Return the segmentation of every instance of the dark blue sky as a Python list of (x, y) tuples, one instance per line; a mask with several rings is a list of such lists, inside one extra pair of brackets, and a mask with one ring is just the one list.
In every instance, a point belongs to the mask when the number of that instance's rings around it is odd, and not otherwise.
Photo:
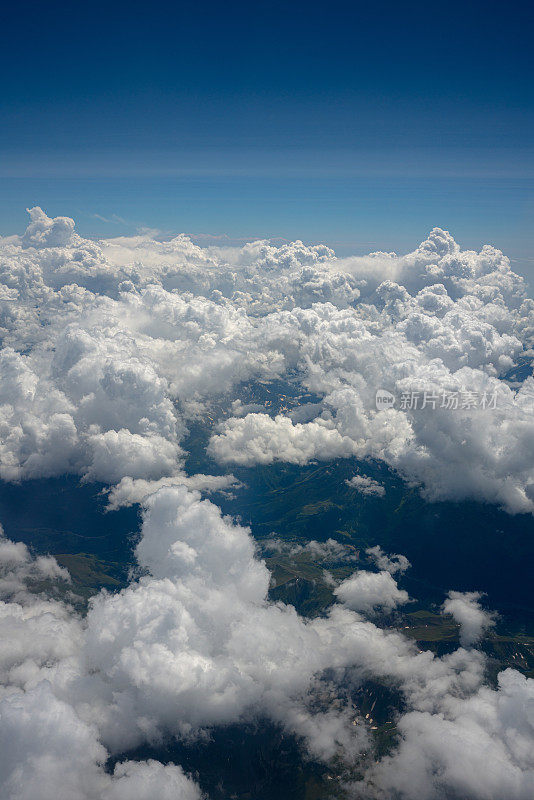
[(110, 236), (144, 226), (175, 232), (318, 239), (352, 250), (412, 247), (434, 224), (449, 228), (464, 245), (475, 246), (488, 240), (506, 250), (523, 270), (534, 269), (531, 233), (534, 211), (532, 10), (524, 4), (345, 3), (326, 3), (157, 3), (29, 4), (5, 9), (1, 27), (0, 230), (7, 233), (23, 227), (25, 206), (38, 203), (49, 212), (76, 216), (81, 233)]

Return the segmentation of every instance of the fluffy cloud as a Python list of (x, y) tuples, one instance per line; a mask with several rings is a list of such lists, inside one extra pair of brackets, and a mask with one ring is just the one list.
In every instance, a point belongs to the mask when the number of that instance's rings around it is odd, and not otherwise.
[(231, 474), (217, 476), (200, 474), (194, 475), (187, 475), (184, 471), (179, 474), (153, 481), (142, 479), (133, 479), (128, 476), (121, 479), (119, 483), (112, 487), (109, 492), (108, 510), (115, 510), (121, 507), (142, 503), (159, 489), (165, 486), (184, 486), (189, 489), (198, 490), (206, 494), (220, 493), (225, 494), (232, 494), (232, 491), (241, 487), (240, 482)]
[[(369, 550), (380, 572), (359, 571), (335, 589), (338, 601), (323, 616), (304, 620), (292, 607), (268, 602), (269, 572), (257, 556), (249, 531), (226, 518), (198, 493), (232, 489), (234, 476), (187, 475), (185, 465), (188, 432), (196, 423), (215, 423), (207, 454), (223, 464), (303, 463), (352, 456), (382, 460), (431, 498), (473, 498), (500, 504), (511, 512), (534, 511), (534, 378), (510, 383), (504, 376), (534, 344), (534, 304), (527, 299), (523, 282), (499, 250), (462, 251), (449, 233), (436, 228), (412, 254), (375, 253), (365, 258), (338, 259), (327, 247), (257, 242), (238, 248), (198, 247), (183, 235), (164, 243), (144, 236), (93, 242), (79, 237), (70, 218), (49, 219), (41, 209), (32, 209), (26, 234), (0, 240), (0, 478), (11, 481), (71, 473), (107, 483), (111, 508), (139, 502), (144, 506), (143, 532), (136, 551), (141, 576), (116, 595), (98, 594), (83, 619), (70, 604), (68, 577), (51, 558), (34, 559), (23, 545), (0, 539), (0, 632), (5, 645), (0, 662), (1, 787), (8, 798), (118, 798), (173, 797), (196, 800), (200, 791), (178, 766), (147, 762), (120, 762), (111, 776), (105, 769), (106, 759), (144, 742), (203, 735), (208, 728), (266, 716), (298, 737), (314, 757), (357, 766), (365, 780), (352, 788), (364, 796), (526, 798), (532, 794), (532, 682), (512, 670), (501, 673), (496, 689), (484, 685), (485, 658), (472, 647), (491, 620), (474, 595), (451, 593), (443, 608), (461, 624), (462, 647), (442, 659), (362, 617), (409, 600), (391, 576), (408, 568), (405, 557)], [(350, 692), (368, 678), (395, 686), (403, 694), (405, 711), (397, 718), (400, 746), (378, 764), (367, 764), (370, 739), (350, 700)], [(241, 401), (243, 387), (266, 387), (277, 382), (280, 403)], [(315, 558), (350, 558), (338, 543), (299, 545)], [(350, 484), (360, 492), (379, 494), (383, 486), (357, 475)], [(395, 394), (394, 407), (377, 410), (374, 396), (381, 387)], [(295, 395), (292, 407), (283, 390)]]
[(270, 576), (263, 563), (255, 558), (255, 546), (247, 530), (222, 517), (216, 506), (183, 487), (164, 487), (147, 499), (143, 535), (136, 552), (140, 564), (151, 574), (117, 595), (96, 597), (88, 616), (86, 655), (91, 671), (105, 675), (114, 702), (106, 701), (99, 713), (99, 723), (109, 745), (114, 748), (128, 736), (133, 743), (163, 734), (190, 735), (206, 726), (244, 720), (259, 710), (302, 735), (310, 736), (310, 748), (324, 752), (327, 740), (330, 757), (341, 743), (348, 747), (350, 740), (342, 720), (337, 720), (339, 736), (328, 737), (322, 729), (323, 721), (331, 730), (334, 721), (327, 715), (311, 719), (305, 696), (314, 688), (316, 678), (331, 662), (325, 639), (330, 633), (299, 618), (292, 607), (266, 604)]
[(444, 797), (459, 797), (477, 800), (500, 800), (505, 797), (511, 800), (529, 800), (534, 782), (534, 759), (532, 747), (534, 732), (532, 709), (534, 702), (534, 682), (513, 670), (507, 670), (499, 674), (498, 689), (481, 688), (469, 697), (444, 696), (438, 699), (436, 713), (416, 711), (404, 715), (399, 721), (401, 744), (396, 754), (383, 760), (368, 776), (370, 782), (375, 784), (376, 796), (383, 798), (394, 796), (406, 800), (417, 797), (432, 800)]
[(70, 575), (66, 570), (61, 568), (53, 558), (45, 556), (40, 556), (33, 559), (26, 545), (22, 542), (14, 542), (5, 538), (1, 524), (0, 526), (0, 598), (16, 599), (20, 596), (26, 596), (28, 582), (49, 581), (53, 582), (60, 580), (70, 583)]
[[(435, 797), (442, 786), (462, 787), (456, 771), (432, 773), (436, 756), (430, 741), (442, 739), (441, 727), (450, 732), (451, 747), (439, 753), (443, 765), (453, 764), (456, 738), (477, 725), (486, 728), (486, 717), (497, 709), (486, 732), (500, 758), (498, 773), (490, 783), (496, 793), (509, 786), (513, 798), (517, 781), (526, 785), (530, 769), (524, 743), (533, 740), (526, 721), (510, 715), (510, 708), (531, 691), (531, 683), (512, 671), (501, 674), (499, 690), (484, 688), (484, 659), (477, 651), (461, 649), (441, 659), (418, 649), (396, 632), (381, 629), (344, 605), (334, 605), (326, 616), (305, 621), (291, 607), (267, 602), (269, 573), (257, 556), (248, 530), (223, 517), (216, 506), (183, 486), (166, 486), (146, 498), (142, 536), (136, 551), (140, 566), (150, 572), (114, 596), (103, 593), (94, 598), (85, 622), (64, 602), (17, 590), (16, 600), (0, 606), (3, 640), (12, 644), (3, 654), (0, 713), (6, 738), (0, 778), (5, 796), (30, 799), (41, 782), (51, 797), (121, 797), (129, 792), (140, 800), (152, 793), (193, 799), (199, 796), (198, 790), (176, 765), (124, 762), (110, 776), (102, 769), (109, 752), (118, 754), (145, 741), (156, 742), (169, 735), (190, 738), (210, 727), (266, 715), (302, 739), (314, 757), (329, 760), (335, 757), (351, 765), (370, 749), (365, 724), (350, 705), (331, 701), (367, 678), (395, 683), (404, 694), (407, 710), (397, 721), (402, 737), (400, 749), (377, 765), (370, 765), (360, 788), (367, 798), (394, 788), (405, 792), (403, 780), (409, 766), (415, 787), (423, 787), (422, 797)], [(342, 595), (363, 579), (377, 579), (367, 606), (385, 608), (403, 599), (389, 573), (358, 573), (339, 587)], [(5, 560), (24, 582), (32, 570), (30, 557), (21, 547), (5, 542)], [(472, 776), (473, 797), (481, 796), (488, 779), (486, 773), (478, 784)], [(424, 754), (412, 764), (413, 751)], [(45, 570), (54, 578), (50, 563)]]
[(396, 554), (389, 556), (383, 552), (382, 548), (378, 545), (367, 549), (366, 550), (367, 555), (372, 558), (380, 570), (384, 570), (392, 574), (405, 572), (410, 566), (409, 560), (403, 554)]
[(119, 763), (111, 776), (104, 769), (107, 753), (98, 740), (96, 728), (83, 722), (72, 707), (56, 697), (49, 686), (44, 682), (37, 687), (24, 693), (16, 692), (6, 695), (0, 702), (1, 733), (0, 784), (3, 796), (12, 800), (33, 800), (37, 797), (44, 800), (150, 800), (154, 797), (171, 800), (201, 800), (201, 792), (179, 767), (173, 765), (165, 766), (156, 761)]
[[(428, 498), (474, 498), (499, 503), (512, 512), (532, 511), (534, 379), (512, 388), (501, 377), (533, 345), (534, 309), (523, 284), (499, 250), (463, 251), (448, 233), (437, 228), (410, 254), (375, 253), (366, 258), (338, 259), (330, 249), (298, 242), (277, 247), (261, 241), (238, 248), (199, 247), (183, 236), (164, 242), (142, 236), (94, 242), (79, 237), (70, 218), (49, 219), (41, 209), (34, 209), (25, 235), (0, 240), (0, 330), (5, 348), (0, 352), (0, 475), (7, 480), (72, 472), (114, 484), (123, 478), (157, 480), (180, 474), (187, 426), (221, 399), (231, 407), (242, 383), (287, 379), (318, 396), (318, 401), (287, 414), (242, 413), (224, 422), (212, 438), (208, 452), (222, 463), (255, 464), (279, 460), (295, 463), (353, 455), (382, 459), (424, 490)], [(398, 400), (393, 408), (377, 411), (373, 399), (378, 388), (389, 388)], [(444, 393), (477, 396), (484, 408), (459, 401), (457, 409), (443, 402)], [(402, 397), (416, 393), (420, 400), (417, 408), (403, 406)], [(422, 409), (423, 397), (438, 397)]]
[(222, 434), (213, 436), (207, 452), (219, 461), (235, 463), (243, 465), (264, 464), (280, 461), (301, 464), (319, 458), (326, 460), (340, 456), (348, 456), (354, 452), (353, 442), (347, 437), (343, 438), (329, 423), (321, 419), (306, 424), (294, 423), (287, 417), (280, 415), (273, 419), (267, 415), (251, 413), (242, 418), (231, 419), (224, 427)]
[(345, 545), (331, 538), (323, 542), (312, 540), (303, 544), (296, 544), (271, 536), (261, 542), (261, 550), (265, 553), (286, 553), (291, 556), (305, 554), (316, 560), (349, 561), (357, 560), (357, 556), (353, 547)]
[[(73, 680), (78, 687), (88, 680), (79, 659), (84, 646), (83, 624), (73, 608), (62, 600), (49, 598), (61, 585), (68, 588), (71, 576), (50, 557), (32, 557), (24, 544), (12, 542), (1, 536), (0, 541), (0, 633), (3, 643), (0, 666), (0, 793), (11, 800), (31, 800), (35, 798), (69, 800), (111, 800), (126, 797), (147, 800), (153, 796), (195, 800), (200, 800), (201, 794), (196, 785), (186, 777), (179, 767), (162, 765), (156, 761), (118, 763), (112, 776), (105, 769), (108, 754), (101, 742), (97, 727), (82, 718), (64, 690)], [(61, 597), (69, 596), (73, 593), (63, 591)]]
[(366, 476), (356, 475), (349, 479), (346, 480), (346, 484), (350, 487), (355, 489), (360, 493), (369, 496), (376, 496), (381, 497), (385, 495), (385, 487), (378, 482)]
[(494, 625), (494, 616), (480, 607), (481, 594), (476, 592), (465, 592), (449, 591), (448, 597), (443, 606), (444, 613), (449, 613), (460, 626), (460, 641), (463, 646), (471, 646), (477, 642), (488, 628)]
[(30, 217), (30, 222), (22, 239), (22, 243), (25, 248), (47, 248), (67, 246), (76, 240), (74, 232), (74, 221), (67, 217), (58, 217), (54, 219), (49, 219), (39, 206), (28, 210)]
[(359, 572), (349, 579), (341, 583), (334, 591), (339, 600), (352, 610), (369, 613), (373, 613), (378, 610), (391, 611), (399, 605), (406, 603), (409, 599), (408, 593), (403, 590), (399, 590), (396, 582), (388, 571), (383, 571), (378, 573), (364, 572)]

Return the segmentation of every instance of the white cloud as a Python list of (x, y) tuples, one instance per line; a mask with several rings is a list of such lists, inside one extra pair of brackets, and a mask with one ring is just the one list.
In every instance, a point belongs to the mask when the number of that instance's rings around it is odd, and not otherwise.
[(380, 570), (385, 570), (391, 574), (395, 574), (397, 572), (403, 573), (410, 567), (410, 563), (406, 556), (399, 554), (394, 554), (389, 556), (385, 554), (380, 546), (378, 545), (366, 549), (366, 554), (372, 558)]
[[(358, 686), (362, 679), (393, 681), (403, 691), (408, 709), (397, 722), (403, 736), (399, 750), (366, 772), (365, 797), (375, 784), (377, 791), (403, 790), (409, 765), (413, 786), (425, 788), (422, 796), (437, 797), (441, 788), (463, 786), (454, 765), (455, 741), (475, 724), (485, 729), (500, 757), (494, 777), (468, 778), (482, 797), (485, 785), (491, 786), (496, 798), (503, 787), (514, 790), (514, 781), (526, 783), (530, 768), (524, 745), (534, 740), (525, 720), (511, 716), (508, 709), (531, 691), (531, 684), (513, 671), (502, 673), (498, 692), (483, 687), (485, 660), (478, 651), (461, 649), (441, 659), (421, 651), (397, 632), (382, 630), (342, 605), (334, 605), (325, 617), (303, 620), (291, 607), (266, 602), (269, 573), (256, 556), (250, 533), (222, 516), (216, 506), (182, 486), (167, 486), (148, 496), (137, 554), (140, 565), (151, 573), (117, 594), (96, 596), (85, 623), (64, 603), (20, 591), (16, 601), (0, 605), (0, 632), (11, 648), (3, 651), (0, 703), (6, 741), (0, 778), (6, 796), (31, 798), (41, 782), (51, 797), (120, 797), (130, 791), (141, 800), (150, 793), (196, 799), (199, 790), (174, 765), (125, 763), (110, 777), (102, 768), (109, 752), (118, 754), (141, 743), (175, 735), (190, 737), (209, 727), (266, 715), (303, 739), (313, 756), (328, 760), (339, 756), (349, 765), (370, 749), (364, 721), (352, 725), (356, 712), (349, 704), (332, 704), (344, 686)], [(367, 609), (387, 608), (406, 599), (388, 573), (360, 573), (337, 588), (341, 600), (361, 606), (363, 594)], [(16, 571), (32, 560), (23, 548), (6, 543), (4, 562)], [(451, 746), (438, 754), (445, 768), (436, 775), (430, 765), (436, 762), (431, 740), (443, 739), (442, 728), (450, 732)], [(379, 579), (370, 591), (351, 591), (362, 577)], [(501, 717), (485, 723), (494, 706)], [(333, 671), (334, 683), (323, 680), (325, 670)], [(412, 764), (413, 751), (424, 754)]]
[(383, 485), (367, 476), (355, 475), (351, 479), (347, 479), (346, 483), (350, 488), (354, 488), (360, 493), (364, 495), (381, 497), (385, 495), (385, 488)]
[(484, 632), (495, 624), (493, 615), (480, 607), (479, 601), (482, 595), (477, 592), (467, 592), (449, 591), (448, 597), (443, 606), (445, 613), (451, 614), (456, 622), (460, 625), (460, 641), (463, 646), (471, 646), (479, 640)]
[(274, 536), (271, 536), (261, 541), (261, 550), (265, 553), (285, 553), (291, 556), (306, 554), (315, 560), (328, 560), (351, 561), (357, 560), (357, 556), (354, 547), (349, 545), (345, 545), (331, 538), (323, 542), (311, 540), (303, 544), (298, 544), (280, 539)]
[[(125, 478), (155, 480), (179, 474), (188, 421), (206, 413), (214, 398), (225, 395), (230, 406), (240, 383), (289, 377), (320, 396), (320, 402), (307, 405), (307, 417), (240, 413), (215, 432), (208, 451), (223, 463), (302, 462), (353, 455), (383, 459), (434, 499), (470, 497), (499, 503), (511, 512), (532, 511), (534, 379), (527, 380), (517, 392), (498, 379), (533, 342), (534, 304), (526, 298), (525, 285), (499, 250), (485, 246), (480, 252), (462, 251), (447, 232), (435, 228), (421, 246), (408, 255), (374, 254), (366, 258), (338, 259), (329, 248), (294, 243), (276, 247), (263, 241), (236, 248), (199, 247), (182, 235), (166, 243), (143, 236), (94, 242), (79, 237), (70, 218), (51, 219), (35, 208), (25, 236), (0, 239), (0, 331), (5, 345), (0, 357), (0, 475), (7, 480), (72, 472), (113, 483)], [(497, 409), (403, 409), (375, 412), (374, 395), (382, 386), (396, 393), (466, 390), (498, 395)]]
[(74, 221), (67, 217), (58, 217), (54, 219), (49, 219), (39, 206), (28, 210), (30, 217), (30, 223), (22, 239), (23, 246), (27, 248), (34, 247), (39, 248), (62, 247), (70, 245), (75, 237), (74, 230)]
[(408, 593), (403, 590), (399, 590), (396, 582), (388, 571), (384, 571), (377, 573), (361, 571), (343, 582), (333, 591), (340, 601), (353, 610), (372, 614), (379, 610), (384, 611), (390, 611), (409, 601)]
[(102, 800), (152, 800), (156, 797), (160, 800), (200, 800), (204, 796), (192, 780), (186, 777), (181, 768), (174, 765), (163, 765), (156, 761), (150, 760), (145, 762), (123, 762), (116, 765), (113, 775), (102, 795)]
[(143, 503), (149, 495), (153, 494), (159, 489), (165, 486), (185, 486), (189, 489), (201, 491), (206, 494), (220, 493), (227, 494), (241, 487), (240, 482), (231, 474), (217, 476), (200, 474), (188, 476), (185, 472), (176, 475), (151, 481), (140, 478), (135, 480), (128, 476), (121, 479), (119, 483), (110, 489), (108, 499), (108, 510), (114, 510), (126, 506)]
[(154, 797), (171, 800), (200, 800), (201, 792), (178, 766), (165, 766), (156, 761), (140, 762), (124, 762), (117, 765), (112, 776), (104, 771), (107, 752), (98, 741), (96, 728), (82, 721), (71, 706), (56, 697), (47, 683), (43, 682), (37, 687), (24, 693), (14, 691), (0, 700), (0, 739), (2, 756), (0, 760), (0, 784), (3, 796), (12, 800), (85, 800), (127, 800), (150, 800)]
[(381, 798), (398, 797), (402, 800), (410, 800), (417, 797), (426, 800), (437, 800), (443, 797), (460, 797), (475, 800), (528, 800), (532, 795), (534, 772), (532, 707), (534, 703), (534, 682), (513, 670), (507, 670), (499, 674), (498, 690), (482, 687), (468, 697), (447, 695), (438, 700), (436, 712), (416, 711), (405, 714), (399, 721), (401, 740), (398, 751), (371, 770), (368, 780), (376, 786), (376, 796)]
[[(436, 228), (413, 253), (339, 259), (323, 245), (251, 243), (241, 248), (199, 248), (183, 235), (164, 243), (145, 236), (94, 242), (79, 237), (70, 218), (51, 218), (34, 208), (26, 234), (0, 240), (0, 478), (15, 480), (72, 473), (108, 484), (111, 508), (142, 501), (146, 508), (137, 558), (146, 575), (115, 595), (98, 594), (83, 620), (52, 586), (66, 577), (52, 559), (33, 559), (23, 545), (0, 540), (0, 630), (2, 642), (0, 701), (4, 736), (0, 779), (7, 798), (105, 798), (168, 796), (196, 800), (200, 791), (175, 765), (125, 762), (111, 776), (102, 768), (108, 755), (160, 737), (193, 736), (212, 726), (267, 716), (301, 738), (316, 757), (352, 762), (370, 748), (363, 721), (353, 726), (354, 709), (340, 698), (339, 685), (356, 687), (367, 677), (398, 686), (405, 700), (399, 749), (366, 772), (366, 795), (435, 798), (450, 794), (480, 798), (528, 798), (532, 787), (532, 683), (513, 670), (501, 674), (497, 690), (484, 685), (485, 658), (471, 647), (491, 620), (477, 605), (478, 596), (451, 593), (444, 607), (461, 625), (464, 648), (440, 659), (391, 630), (383, 630), (354, 611), (390, 610), (409, 599), (391, 576), (409, 566), (403, 556), (368, 550), (381, 572), (359, 572), (336, 587), (338, 602), (321, 617), (305, 620), (291, 607), (267, 601), (269, 574), (249, 534), (196, 492), (232, 488), (233, 476), (186, 476), (184, 468), (186, 437), (192, 422), (218, 422), (207, 452), (224, 464), (304, 463), (350, 456), (382, 460), (432, 498), (468, 498), (497, 503), (513, 513), (534, 511), (534, 378), (513, 389), (500, 378), (534, 342), (534, 305), (503, 254), (491, 247), (463, 252), (448, 233)], [(303, 408), (276, 414), (264, 402), (235, 406), (242, 385), (275, 380), (316, 397)], [(497, 408), (401, 408), (400, 393), (447, 391), (495, 392)], [(398, 396), (394, 408), (377, 412), (374, 393), (384, 387)], [(302, 543), (315, 558), (340, 554), (335, 544)], [(378, 493), (384, 487), (358, 475), (357, 489)], [(38, 582), (52, 585), (47, 594), (32, 594)]]
[(306, 424), (294, 423), (287, 417), (280, 415), (273, 419), (266, 414), (251, 413), (242, 418), (234, 418), (223, 426), (221, 434), (212, 436), (207, 452), (222, 463), (229, 462), (243, 465), (266, 464), (278, 461), (301, 464), (317, 458), (324, 460), (345, 455), (351, 455), (354, 448), (353, 442), (347, 437), (343, 438), (332, 425), (322, 420), (311, 422)]

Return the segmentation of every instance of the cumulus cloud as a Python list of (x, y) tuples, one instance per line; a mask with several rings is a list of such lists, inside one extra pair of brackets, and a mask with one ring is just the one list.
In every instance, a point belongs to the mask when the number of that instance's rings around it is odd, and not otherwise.
[(68, 586), (71, 576), (50, 557), (32, 557), (24, 544), (13, 542), (2, 537), (0, 543), (0, 633), (3, 643), (0, 662), (0, 789), (2, 796), (14, 800), (52, 799), (71, 800), (111, 800), (126, 797), (147, 800), (153, 796), (192, 800), (200, 800), (201, 794), (196, 785), (186, 777), (180, 767), (163, 765), (155, 761), (118, 763), (112, 776), (105, 769), (108, 753), (102, 744), (96, 726), (84, 720), (61, 690), (65, 680), (88, 680), (80, 669), (79, 655), (83, 647), (83, 624), (73, 608), (61, 600), (47, 598), (44, 587), (51, 593), (58, 581)]
[[(85, 621), (63, 602), (25, 592), (14, 602), (0, 604), (0, 633), (12, 645), (3, 652), (0, 710), (6, 741), (0, 778), (4, 795), (29, 799), (42, 782), (50, 796), (70, 797), (147, 797), (150, 792), (193, 800), (200, 792), (176, 765), (122, 762), (111, 776), (102, 769), (109, 752), (119, 754), (139, 744), (176, 736), (190, 739), (208, 728), (266, 715), (300, 738), (316, 759), (339, 759), (351, 766), (370, 750), (366, 726), (350, 703), (336, 700), (368, 678), (395, 683), (403, 693), (408, 710), (397, 720), (403, 739), (397, 752), (365, 771), (364, 793), (387, 792), (397, 768), (391, 759), (398, 759), (400, 776), (404, 774), (425, 720), (439, 735), (446, 718), (453, 739), (478, 721), (480, 701), (498, 707), (500, 719), (493, 718), (489, 732), (502, 764), (492, 785), (500, 789), (528, 779), (528, 757), (524, 757), (524, 743), (530, 735), (527, 723), (509, 716), (510, 685), (531, 693), (531, 684), (513, 671), (501, 674), (499, 690), (484, 688), (484, 657), (475, 650), (459, 650), (441, 659), (418, 648), (398, 633), (382, 629), (364, 619), (345, 604), (386, 609), (405, 599), (388, 572), (373, 574), (377, 584), (362, 583), (370, 574), (360, 572), (337, 588), (340, 603), (331, 607), (325, 616), (305, 621), (292, 607), (267, 602), (269, 572), (257, 558), (250, 532), (222, 516), (217, 506), (183, 486), (167, 486), (146, 497), (142, 535), (136, 551), (139, 563), (148, 573), (114, 596), (103, 592), (94, 598)], [(429, 738), (423, 758), (411, 765), (414, 786), (424, 786), (429, 798), (444, 785), (456, 787), (456, 773), (432, 775), (433, 754)], [(16, 570), (32, 558), (15, 544), (5, 558)], [(445, 765), (453, 757), (448, 751), (440, 754)], [(394, 786), (404, 791), (401, 778)]]
[(55, 582), (59, 580), (70, 583), (70, 574), (58, 565), (54, 558), (47, 556), (32, 557), (26, 545), (22, 542), (15, 542), (5, 538), (2, 526), (0, 524), (0, 598), (4, 600), (15, 600), (26, 596), (29, 584), (45, 581)]
[[(448, 232), (435, 228), (414, 252), (339, 259), (324, 245), (251, 243), (239, 248), (197, 247), (184, 235), (163, 243), (147, 235), (96, 242), (79, 237), (70, 217), (50, 218), (36, 207), (24, 236), (0, 239), (0, 479), (14, 481), (69, 473), (107, 484), (110, 507), (143, 503), (143, 530), (136, 552), (141, 576), (117, 594), (98, 593), (83, 619), (69, 603), (68, 577), (51, 558), (34, 559), (23, 545), (0, 539), (0, 632), (2, 636), (0, 711), (2, 722), (1, 793), (12, 798), (199, 798), (199, 789), (176, 764), (119, 762), (112, 775), (105, 771), (106, 760), (142, 743), (203, 735), (208, 728), (266, 716), (299, 738), (314, 757), (357, 765), (365, 781), (352, 789), (367, 796), (525, 798), (532, 794), (532, 681), (511, 670), (500, 674), (497, 689), (484, 685), (485, 657), (472, 647), (491, 622), (475, 594), (450, 593), (443, 609), (460, 623), (463, 647), (441, 659), (398, 634), (362, 616), (392, 610), (409, 599), (391, 576), (408, 568), (407, 558), (369, 549), (380, 572), (358, 572), (335, 589), (336, 603), (317, 619), (302, 619), (292, 607), (268, 602), (269, 573), (248, 532), (198, 493), (236, 488), (234, 477), (186, 474), (188, 434), (194, 425), (214, 426), (206, 454), (222, 464), (304, 463), (352, 456), (382, 460), (430, 498), (474, 499), (497, 503), (512, 513), (534, 511), (534, 378), (515, 385), (505, 375), (534, 345), (534, 306), (506, 257), (493, 247), (464, 252)], [(405, 710), (397, 717), (400, 746), (376, 765), (364, 762), (371, 740), (347, 693), (369, 678), (395, 686), (403, 694)], [(300, 408), (270, 405), (259, 396), (249, 403), (238, 398), (243, 387), (265, 387), (274, 383), (308, 399)], [(313, 558), (346, 557), (331, 540), (301, 544)], [(381, 484), (358, 474), (349, 483), (361, 493), (383, 494)], [(383, 388), (397, 398), (392, 408), (376, 409), (376, 390)]]
[(232, 419), (222, 427), (222, 433), (212, 437), (207, 452), (222, 463), (229, 462), (243, 465), (266, 464), (278, 461), (300, 464), (319, 458), (326, 460), (342, 455), (350, 455), (354, 448), (353, 443), (347, 438), (343, 439), (330, 423), (320, 419), (305, 425), (300, 423), (294, 424), (290, 418), (280, 415), (273, 419), (266, 414), (251, 413), (242, 418)]
[(321, 727), (323, 723), (332, 731), (334, 720), (328, 714), (315, 717), (307, 706), (315, 690), (316, 677), (332, 662), (327, 645), (331, 630), (302, 621), (291, 606), (266, 604), (270, 575), (264, 564), (255, 557), (255, 547), (248, 530), (223, 517), (216, 506), (182, 487), (165, 487), (147, 498), (142, 538), (136, 551), (140, 565), (151, 573), (114, 597), (102, 595), (94, 600), (88, 615), (86, 655), (91, 671), (106, 675), (105, 702), (97, 712), (107, 743), (115, 749), (127, 736), (132, 745), (165, 734), (190, 736), (207, 726), (246, 720), (259, 710), (308, 740), (313, 752), (324, 754), (327, 741), (329, 758), (340, 746), (349, 747), (351, 731), (336, 717), (340, 735), (328, 737)]
[(67, 217), (59, 217), (52, 219), (48, 218), (41, 208), (36, 207), (27, 210), (30, 216), (30, 222), (22, 239), (22, 243), (25, 248), (46, 248), (67, 246), (73, 242), (74, 236), (74, 221)]
[(388, 556), (378, 544), (376, 546), (366, 549), (366, 554), (373, 560), (380, 570), (384, 570), (392, 574), (405, 572), (410, 566), (409, 560), (402, 554), (395, 554)]
[(33, 800), (37, 797), (43, 800), (110, 800), (150, 800), (155, 797), (171, 800), (201, 800), (201, 792), (179, 767), (172, 765), (165, 766), (156, 761), (118, 763), (110, 776), (104, 769), (107, 753), (98, 740), (96, 728), (83, 722), (72, 707), (55, 696), (49, 685), (44, 682), (37, 687), (24, 693), (16, 692), (6, 695), (0, 702), (0, 739), (2, 756), (0, 760), (0, 784), (3, 796), (12, 800)]
[(352, 610), (369, 613), (374, 613), (378, 610), (391, 611), (399, 605), (406, 603), (409, 599), (408, 592), (399, 589), (396, 582), (388, 571), (376, 573), (361, 571), (349, 579), (342, 582), (334, 591), (339, 600)]
[(130, 506), (143, 503), (149, 495), (153, 494), (164, 486), (185, 486), (190, 489), (198, 490), (205, 494), (211, 494), (215, 493), (230, 494), (235, 490), (241, 487), (241, 483), (231, 474), (221, 475), (206, 475), (202, 474), (188, 475), (184, 472), (172, 476), (153, 481), (144, 479), (133, 479), (129, 476), (122, 478), (119, 483), (111, 488), (108, 495), (108, 510), (115, 510), (121, 507)]
[(436, 705), (436, 714), (418, 710), (406, 714), (398, 720), (401, 739), (399, 750), (372, 769), (367, 779), (375, 786), (375, 796), (382, 798), (396, 797), (407, 800), (417, 797), (432, 800), (444, 797), (459, 797), (477, 800), (500, 800), (505, 797), (511, 800), (529, 800), (534, 783), (534, 760), (532, 746), (534, 731), (531, 712), (534, 702), (534, 681), (510, 669), (500, 673), (496, 691), (483, 686), (469, 697), (441, 696)]
[(354, 488), (360, 493), (364, 495), (382, 497), (385, 495), (385, 487), (378, 482), (367, 476), (359, 475), (354, 475), (351, 479), (347, 479), (346, 483), (350, 488)]
[(330, 538), (323, 542), (312, 540), (303, 544), (297, 544), (283, 540), (275, 536), (271, 536), (261, 542), (261, 550), (265, 553), (285, 553), (291, 556), (304, 554), (309, 556), (316, 560), (350, 561), (357, 560), (357, 555), (354, 547), (349, 545), (345, 545), (332, 538)]
[(479, 602), (482, 596), (479, 592), (467, 592), (449, 591), (448, 597), (443, 606), (445, 613), (451, 614), (456, 622), (460, 625), (460, 641), (463, 646), (469, 647), (476, 643), (487, 629), (495, 625), (494, 615), (482, 609)]
[[(272, 417), (254, 403), (242, 406), (214, 432), (208, 453), (222, 463), (247, 465), (285, 461), (297, 464), (353, 455), (383, 460), (434, 499), (470, 497), (499, 503), (511, 512), (532, 511), (534, 378), (513, 387), (501, 379), (521, 354), (531, 351), (534, 311), (521, 278), (511, 271), (508, 259), (493, 247), (463, 252), (448, 232), (435, 228), (416, 250), (406, 256), (377, 252), (366, 258), (338, 259), (331, 249), (296, 242), (278, 247), (263, 241), (237, 248), (199, 247), (183, 235), (166, 242), (142, 236), (94, 242), (79, 237), (69, 217), (52, 219), (36, 207), (24, 236), (0, 239), (0, 333), (4, 346), (0, 354), (0, 476), (8, 481), (70, 472), (116, 484), (123, 478), (157, 480), (181, 474), (188, 424), (209, 412), (215, 399), (225, 398), (230, 408), (243, 382), (291, 380), (319, 398), (302, 409)], [(459, 401), (457, 409), (443, 402), (444, 393), (485, 397), (483, 408)], [(390, 389), (398, 400), (393, 408), (377, 411), (373, 398), (380, 387)], [(402, 396), (415, 393), (421, 401), (418, 408), (403, 406)], [(439, 398), (422, 408), (423, 397)]]

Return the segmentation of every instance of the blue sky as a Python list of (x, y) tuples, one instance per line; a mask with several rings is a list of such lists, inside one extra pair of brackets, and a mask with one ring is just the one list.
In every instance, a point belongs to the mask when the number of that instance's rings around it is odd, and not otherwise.
[(94, 236), (128, 233), (143, 227), (239, 240), (258, 236), (327, 241), (340, 252), (411, 248), (435, 225), (447, 227), (465, 247), (491, 242), (510, 254), (517, 269), (534, 278), (533, 239), (534, 204), (532, 11), (525, 5), (389, 3), (334, 3), (185, 3), (32, 4), (5, 10), (1, 31), (0, 233), (23, 229), (26, 206), (40, 204), (48, 213), (75, 216), (81, 233)]

